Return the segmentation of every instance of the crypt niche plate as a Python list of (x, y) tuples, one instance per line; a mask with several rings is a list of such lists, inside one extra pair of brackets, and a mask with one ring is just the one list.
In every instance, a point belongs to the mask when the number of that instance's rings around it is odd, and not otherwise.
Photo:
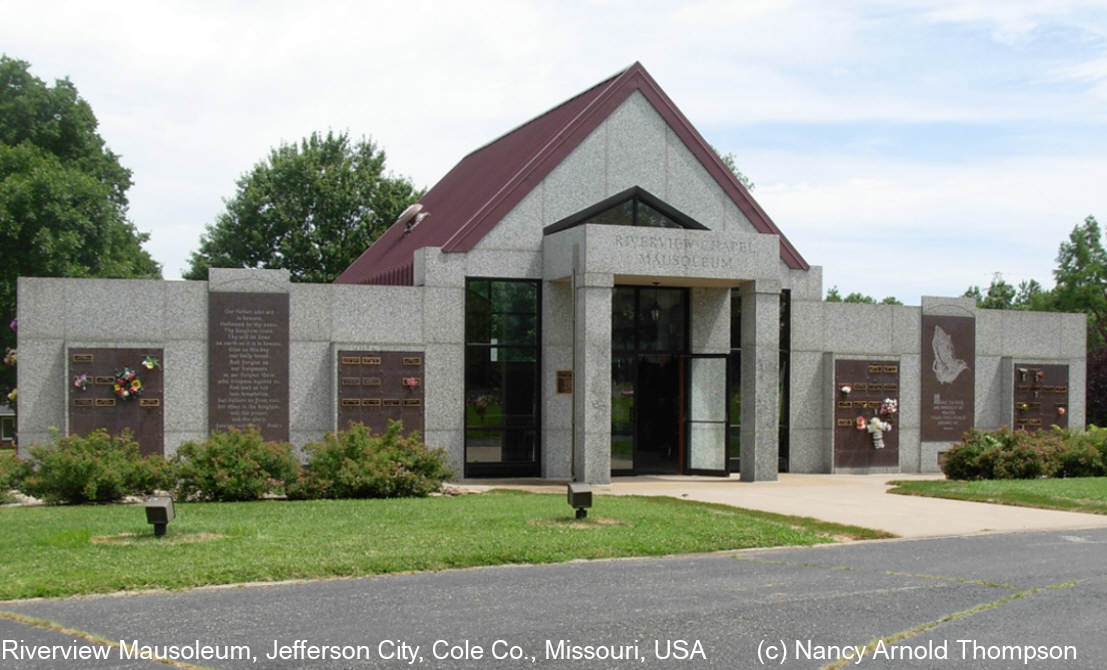
[(389, 421), (401, 420), (404, 433), (412, 431), (424, 432), (424, 408), (425, 368), (424, 353), (416, 351), (365, 351), (339, 350), (337, 354), (338, 429), (345, 429), (352, 423), (364, 423), (374, 434), (387, 430)]
[[(898, 467), (899, 414), (881, 415), (881, 406), (887, 398), (896, 401), (898, 410), (899, 388), (899, 363), (895, 361), (865, 360), (836, 360), (835, 364), (834, 409), (835, 422), (834, 435), (834, 468)], [(867, 428), (874, 417), (892, 426), (881, 434), (882, 447), (875, 446), (873, 432)], [(865, 428), (859, 430), (859, 417), (865, 424)]]
[(1069, 404), (1068, 383), (1068, 366), (1061, 364), (1029, 364), (1015, 363), (1014, 368), (1014, 404), (1013, 423), (1016, 430), (1034, 431), (1047, 429), (1054, 425), (1064, 428), (1068, 428), (1068, 408)]
[(100, 427), (115, 435), (129, 429), (138, 444), (142, 455), (163, 454), (164, 432), (164, 401), (163, 348), (69, 348), (67, 352), (68, 434), (85, 435)]

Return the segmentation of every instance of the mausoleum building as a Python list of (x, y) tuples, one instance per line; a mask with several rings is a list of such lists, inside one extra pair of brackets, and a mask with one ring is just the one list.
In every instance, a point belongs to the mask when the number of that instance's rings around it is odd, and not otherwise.
[(20, 278), (19, 283), (19, 427), (21, 445), (47, 441), (53, 426), (63, 432), (131, 428), (145, 451), (172, 454), (183, 441), (203, 439), (214, 429), (255, 424), (269, 437), (302, 444), (357, 420), (379, 429), (396, 419), (447, 451), (463, 477), (528, 476), (602, 483), (619, 474), (740, 474), (743, 480), (772, 480), (781, 472), (936, 472), (938, 455), (970, 427), (1084, 425), (1085, 320), (1082, 315), (982, 310), (966, 298), (923, 298), (921, 306), (825, 303), (820, 267), (810, 266), (641, 65), (637, 63), (467, 155), (331, 285), (290, 283), (285, 270), (212, 269), (207, 282)]

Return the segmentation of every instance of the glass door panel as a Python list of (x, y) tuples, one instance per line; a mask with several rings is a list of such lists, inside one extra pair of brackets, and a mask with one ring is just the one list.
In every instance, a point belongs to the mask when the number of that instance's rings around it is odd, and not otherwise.
[(688, 471), (718, 474), (725, 474), (727, 470), (728, 441), (727, 436), (728, 423), (727, 418), (727, 356), (723, 354), (713, 355), (693, 355), (688, 358), (687, 392), (688, 410), (687, 415)]

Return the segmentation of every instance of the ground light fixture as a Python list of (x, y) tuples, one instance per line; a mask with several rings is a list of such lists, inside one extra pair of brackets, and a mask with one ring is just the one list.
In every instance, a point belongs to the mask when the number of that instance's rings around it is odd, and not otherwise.
[(149, 496), (145, 502), (145, 510), (147, 522), (154, 526), (154, 535), (160, 537), (165, 535), (168, 523), (175, 518), (175, 512), (172, 498), (168, 496)]
[(568, 504), (576, 510), (575, 519), (585, 519), (587, 516), (587, 508), (592, 507), (592, 493), (590, 485), (580, 482), (570, 482), (568, 485), (567, 498)]

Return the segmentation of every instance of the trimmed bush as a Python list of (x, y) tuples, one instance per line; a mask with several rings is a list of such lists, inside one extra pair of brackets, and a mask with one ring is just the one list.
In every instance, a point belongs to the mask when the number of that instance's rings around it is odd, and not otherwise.
[(321, 442), (310, 443), (303, 448), (310, 460), (303, 468), (299, 481), (288, 489), (289, 496), (297, 498), (378, 498), (424, 496), (436, 491), (453, 473), (443, 449), (429, 449), (415, 432), (403, 437), (400, 422), (391, 422), (384, 434), (374, 435), (364, 424), (354, 424), (347, 430), (326, 434)]
[(127, 430), (117, 436), (110, 436), (105, 429), (98, 429), (85, 436), (73, 435), (58, 439), (51, 446), (31, 445), (19, 488), (28, 495), (40, 498), (49, 503), (65, 503), (114, 502), (128, 495), (139, 495), (170, 487), (172, 483), (172, 468), (161, 456), (139, 456), (139, 446)]
[(178, 479), (177, 494), (179, 500), (226, 501), (256, 500), (266, 494), (282, 492), (287, 483), (296, 480), (299, 464), (289, 443), (265, 441), (256, 427), (251, 426), (246, 430), (231, 429), (225, 432), (217, 431), (212, 433), (207, 441), (200, 443), (189, 441), (180, 446), (174, 459)]
[(1107, 475), (1107, 431), (1093, 426), (1086, 431), (1075, 432), (1054, 427), (1050, 432), (1011, 431), (1005, 427), (989, 432), (971, 430), (948, 452), (942, 469), (950, 479), (970, 480), (979, 479), (1028, 479), (1042, 477), (1082, 477)]
[(0, 504), (13, 502), (14, 498), (9, 493), (10, 490), (20, 488), (22, 478), (26, 475), (26, 463), (13, 454), (10, 455), (5, 453), (0, 455)]

